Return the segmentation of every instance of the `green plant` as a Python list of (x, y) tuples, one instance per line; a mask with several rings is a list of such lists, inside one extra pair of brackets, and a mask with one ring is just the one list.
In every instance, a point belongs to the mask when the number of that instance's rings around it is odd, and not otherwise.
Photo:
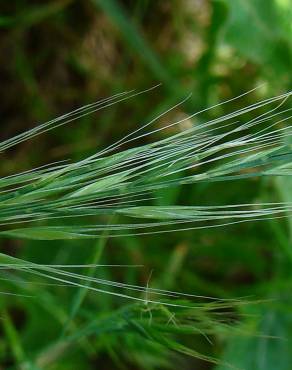
[[(173, 127), (203, 112), (199, 112), (161, 128), (147, 129), (175, 106), (108, 147), (80, 161), (71, 163), (55, 163), (14, 175), (9, 175), (0, 179), (0, 236), (43, 240), (82, 239), (100, 238), (100, 243), (111, 237), (165, 233), (183, 230), (205, 229), (242, 222), (283, 218), (290, 214), (291, 206), (289, 202), (271, 202), (252, 204), (190, 205), (158, 204), (154, 202), (165, 190), (202, 183), (242, 180), (263, 176), (291, 176), (291, 145), (286, 141), (292, 131), (286, 124), (291, 109), (284, 106), (291, 93), (289, 92), (276, 97), (267, 99), (207, 122), (200, 123), (163, 139), (142, 145), (132, 144), (159, 131)], [(28, 262), (0, 253), (1, 268), (5, 276), (1, 279), (29, 291), (28, 284), (51, 284), (77, 288), (79, 292), (76, 296), (69, 317), (60, 316), (65, 330), (60, 340), (34, 361), (41, 368), (54, 360), (55, 356), (65, 352), (73, 342), (82, 338), (86, 341), (93, 332), (99, 335), (124, 330), (137, 333), (159, 350), (173, 350), (217, 363), (216, 359), (185, 346), (172, 338), (178, 335), (200, 334), (207, 337), (215, 333), (225, 335), (235, 334), (244, 335), (243, 331), (218, 318), (218, 310), (232, 310), (251, 302), (247, 300), (221, 300), (144, 286), (122, 283), (93, 277), (93, 269), (99, 267), (100, 250), (105, 246), (101, 243), (92, 263), (85, 265), (45, 265)], [(74, 331), (73, 320), (88, 290), (138, 301), (100, 319), (88, 326)], [(0, 151), (5, 151), (23, 141), (111, 105), (141, 94), (130, 91), (85, 106), (0, 143)], [(12, 342), (17, 362), (23, 366), (28, 363), (19, 349), (17, 334), (7, 320), (6, 330)], [(89, 269), (86, 275), (67, 270), (81, 267)], [(194, 303), (193, 299), (211, 300), (207, 302)], [(122, 149), (131, 144), (131, 149)], [(27, 274), (33, 280), (27, 281)], [(251, 119), (250, 113), (256, 113)], [(256, 334), (249, 330), (248, 334)], [(179, 105), (184, 104), (185, 98)]]
[[(199, 124), (189, 129), (159, 141), (125, 150), (118, 150), (124, 145), (151, 134), (142, 132), (165, 113), (158, 117), (101, 151), (75, 163), (57, 164), (2, 178), (1, 183), (2, 192), (0, 196), (0, 218), (2, 229), (0, 235), (7, 236), (25, 237), (33, 239), (74, 239), (98, 237), (106, 230), (111, 237), (132, 233), (148, 233), (147, 229), (151, 228), (150, 234), (163, 231), (173, 231), (175, 226), (189, 228), (206, 227), (206, 221), (213, 221), (217, 225), (254, 219), (281, 216), (291, 209), (288, 204), (274, 203), (258, 204), (252, 209), (250, 204), (207, 206), (177, 206), (173, 205), (161, 206), (151, 204), (151, 197), (157, 190), (202, 182), (227, 181), (263, 176), (274, 176), (289, 175), (291, 157), (290, 144), (286, 144), (282, 139), (290, 135), (290, 127), (276, 128), (276, 124), (284, 124), (291, 116), (283, 118), (282, 114), (290, 112), (290, 108), (280, 109), (291, 94), (287, 93), (260, 102), (205, 123)], [(127, 98), (119, 96), (86, 106), (0, 144), (1, 151), (6, 150), (20, 142), (47, 130), (60, 126), (103, 107)], [(147, 219), (142, 223), (129, 223), (116, 221), (112, 224), (95, 223), (86, 225), (74, 224), (68, 226), (58, 225), (58, 220), (66, 218), (78, 218), (87, 216), (126, 216), (136, 219)], [(277, 106), (251, 119), (244, 120), (246, 114), (278, 102)], [(171, 127), (192, 118), (201, 112), (165, 126)], [(57, 221), (55, 226), (45, 224), (49, 220)], [(17, 228), (20, 223), (28, 223), (27, 227)], [(45, 226), (31, 226), (33, 222), (41, 223)], [(203, 226), (194, 226), (194, 223), (203, 223)], [(158, 220), (151, 223), (148, 219)], [(236, 122), (230, 121), (236, 118)]]

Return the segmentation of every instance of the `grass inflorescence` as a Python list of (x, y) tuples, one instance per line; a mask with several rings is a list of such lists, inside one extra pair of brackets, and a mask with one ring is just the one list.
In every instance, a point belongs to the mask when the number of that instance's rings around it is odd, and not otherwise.
[[(0, 235), (43, 240), (93, 238), (101, 235), (106, 229), (109, 236), (155, 233), (183, 229), (193, 229), (275, 217), (282, 217), (291, 211), (291, 205), (282, 203), (215, 205), (202, 206), (190, 205), (174, 205), (160, 206), (153, 204), (158, 191), (166, 188), (197, 184), (201, 182), (228, 181), (264, 176), (279, 176), (291, 174), (291, 146), (282, 139), (291, 136), (291, 128), (285, 124), (289, 121), (291, 108), (283, 107), (291, 93), (287, 93), (264, 100), (213, 120), (195, 125), (191, 128), (175, 134), (162, 140), (135, 147), (135, 140), (142, 139), (161, 129), (146, 131), (162, 114), (110, 146), (80, 161), (73, 163), (58, 163), (2, 178), (0, 182)], [(0, 144), (2, 151), (42, 132), (52, 129), (137, 94), (132, 92), (119, 94), (113, 97), (80, 108)], [(116, 222), (110, 225), (96, 220), (96, 216), (103, 220), (108, 216), (116, 216)], [(178, 121), (170, 123), (165, 128), (175, 126), (201, 113), (199, 112)], [(90, 223), (80, 225), (77, 220), (86, 216)], [(59, 225), (59, 219), (68, 219), (68, 225)], [(256, 116), (252, 119), (245, 117), (253, 111)], [(123, 146), (131, 144), (133, 148), (123, 150)], [(268, 111), (261, 113), (259, 109), (269, 107)]]
[[(199, 183), (219, 182), (246, 181), (251, 178), (273, 176), (291, 176), (292, 146), (287, 140), (292, 132), (288, 124), (291, 110), (286, 104), (291, 92), (258, 102), (207, 122), (196, 123), (189, 128), (160, 140), (138, 144), (158, 131), (174, 128), (207, 110), (198, 112), (158, 128), (151, 127), (162, 117), (184, 103), (187, 98), (111, 145), (77, 162), (57, 162), (20, 173), (8, 175), (0, 179), (0, 236), (43, 240), (84, 239), (119, 237), (164, 233), (186, 230), (205, 229), (238, 223), (287, 217), (291, 214), (292, 204), (275, 201), (252, 203), (195, 205), (159, 204), (155, 201), (164, 189), (195, 185)], [(221, 320), (218, 310), (232, 309), (250, 302), (246, 299), (226, 300), (167, 290), (97, 278), (93, 273), (86, 274), (77, 272), (81, 268), (99, 269), (99, 263), (84, 265), (47, 265), (28, 262), (0, 253), (1, 280), (21, 288), (25, 296), (34, 296), (33, 286), (75, 288), (80, 292), (89, 291), (135, 301), (121, 310), (114, 317), (102, 317), (92, 326), (83, 328), (69, 335), (64, 334), (53, 350), (62, 352), (81, 336), (86, 338), (98, 327), (103, 334), (113, 330), (125, 330), (137, 332), (156, 345), (217, 363), (216, 359), (201, 354), (175, 341), (172, 336), (195, 334), (203, 335), (208, 340), (213, 333), (230, 333), (230, 325)], [(0, 151), (3, 152), (26, 140), (109, 106), (141, 94), (130, 91), (84, 106), (0, 143)], [(81, 293), (71, 314), (62, 321), (68, 331), (84, 294)], [(52, 348), (35, 360), (41, 366), (50, 361)], [(16, 294), (10, 290), (2, 294)], [(233, 334), (237, 330), (232, 326)], [(232, 99), (221, 104), (228, 104)]]

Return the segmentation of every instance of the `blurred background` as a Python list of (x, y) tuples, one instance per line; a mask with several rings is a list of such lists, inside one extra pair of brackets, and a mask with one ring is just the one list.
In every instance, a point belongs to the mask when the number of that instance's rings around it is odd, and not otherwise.
[[(153, 140), (186, 128), (200, 120), (204, 121), (291, 89), (292, 75), (292, 0), (175, 0), (171, 1), (73, 0), (33, 1), (15, 0), (0, 2), (0, 49), (2, 60), (0, 67), (1, 130), (0, 138), (5, 139), (80, 106), (120, 92), (134, 89), (138, 91), (162, 83), (157, 89), (103, 110), (22, 144), (6, 153), (1, 153), (1, 175), (22, 171), (46, 163), (65, 159), (76, 160), (93, 153), (132, 131), (192, 93), (185, 104), (159, 120), (158, 127), (262, 85), (260, 89), (240, 99), (202, 114), (191, 122), (147, 139)], [(245, 317), (243, 325), (264, 335), (242, 335), (231, 339), (217, 335), (210, 343), (200, 336), (183, 339), (188, 346), (213, 356), (224, 359), (238, 368), (249, 370), (292, 369), (292, 306), (291, 295), (292, 273), (292, 225), (284, 221), (241, 224), (223, 228), (153, 236), (110, 239), (102, 247), (100, 241), (32, 242), (20, 240), (0, 241), (1, 251), (33, 262), (44, 263), (89, 263), (98, 249), (102, 250), (100, 261), (110, 264), (143, 264), (141, 269), (99, 269), (99, 277), (135, 284), (146, 284), (152, 270), (151, 286), (223, 298), (250, 296), (262, 299), (274, 299), (274, 304), (255, 306)], [(0, 322), (0, 369), (19, 369), (19, 363), (27, 362), (27, 369), (167, 369), (226, 369), (191, 357), (176, 354), (152, 346), (141, 336), (116, 330), (92, 334), (87, 343), (80, 341), (52, 353), (49, 349), (59, 338), (74, 298), (74, 290), (60, 287), (46, 287), (33, 291), (37, 295), (32, 301), (27, 298), (0, 296), (1, 316), (7, 319)], [(266, 180), (205, 184), (165, 192), (159, 202), (178, 204), (226, 204), (281, 200), (292, 201), (292, 180)], [(82, 324), (88, 325), (106, 313), (114, 312), (130, 302), (109, 296), (90, 293), (85, 298), (74, 319), (77, 328)], [(3, 282), (19, 293), (17, 284)]]

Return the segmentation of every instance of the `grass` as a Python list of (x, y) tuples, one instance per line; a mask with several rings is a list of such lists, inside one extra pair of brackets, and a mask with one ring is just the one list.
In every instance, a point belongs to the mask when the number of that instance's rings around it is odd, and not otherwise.
[[(282, 141), (290, 135), (289, 126), (278, 126), (289, 121), (289, 109), (284, 106), (291, 93), (287, 93), (276, 97), (267, 99), (210, 121), (195, 125), (191, 128), (157, 141), (123, 150), (123, 146), (160, 130), (175, 126), (200, 114), (199, 112), (160, 128), (144, 132), (167, 112), (163, 112), (157, 117), (108, 147), (80, 161), (71, 163), (54, 163), (21, 173), (1, 178), (0, 211), (1, 236), (42, 240), (50, 240), (100, 238), (98, 248), (87, 264), (64, 265), (32, 263), (1, 253), (1, 269), (4, 273), (2, 280), (17, 285), (26, 291), (29, 285), (72, 287), (77, 289), (69, 315), (61, 319), (64, 327), (60, 340), (34, 361), (38, 369), (62, 357), (74, 341), (83, 337), (86, 349), (89, 344), (87, 339), (93, 329), (103, 333), (123, 330), (136, 332), (158, 346), (200, 359), (233, 368), (231, 364), (181, 344), (170, 337), (194, 334), (205, 337), (210, 342), (209, 335), (234, 335), (238, 329), (216, 315), (217, 311), (234, 310), (237, 306), (258, 303), (246, 299), (228, 300), (149, 287), (150, 275), (146, 286), (123, 283), (95, 277), (94, 270), (102, 267), (112, 269), (130, 266), (120, 265), (98, 265), (99, 260), (108, 238), (161, 233), (210, 228), (244, 222), (282, 218), (289, 215), (291, 206), (289, 202), (218, 205), (153, 205), (158, 190), (204, 182), (223, 181), (227, 184), (231, 181), (262, 176), (290, 176), (291, 151), (289, 145)], [(74, 329), (74, 319), (88, 291), (133, 300), (137, 302), (100, 320), (93, 327)], [(126, 92), (85, 106), (0, 143), (0, 149), (4, 151), (26, 140), (125, 99), (136, 98), (140, 93)], [(28, 366), (19, 340), (10, 318), (4, 312), (5, 330), (12, 344), (14, 360), (22, 367)], [(245, 119), (246, 113), (255, 112), (254, 119)], [(89, 269), (87, 274), (73, 271), (80, 268)], [(211, 301), (196, 304), (195, 299)], [(105, 224), (99, 221), (113, 218)], [(3, 290), (2, 294), (14, 294)], [(28, 274), (32, 280), (27, 280)]]
[[(291, 362), (291, 237), (290, 100), (291, 82), (291, 14), (287, 0), (216, 0), (208, 2), (149, 2), (55, 0), (44, 4), (2, 3), (0, 19), (0, 48), (4, 59), (0, 67), (1, 83), (1, 131), (0, 246), (1, 250), (0, 339), (0, 367), (11, 370), (18, 369), (66, 370), (74, 368), (95, 369), (204, 369), (289, 370)], [(143, 86), (153, 86), (148, 93), (133, 91)], [(92, 104), (87, 103), (108, 96)]]
[[(1, 179), (0, 209), (1, 235), (44, 240), (89, 238), (99, 236), (105, 231), (111, 236), (153, 233), (172, 230), (206, 228), (205, 220), (214, 226), (254, 219), (281, 217), (291, 209), (289, 204), (273, 203), (257, 204), (255, 209), (250, 209), (253, 204), (194, 206), (190, 205), (182, 206), (175, 205), (159, 206), (151, 204), (157, 190), (202, 182), (227, 181), (261, 176), (290, 175), (290, 146), (282, 142), (282, 137), (289, 137), (290, 127), (275, 128), (277, 124), (282, 124), (290, 119), (289, 113), (290, 109), (283, 107), (291, 92), (260, 102), (184, 131), (159, 141), (125, 150), (120, 148), (152, 133), (143, 131), (161, 117), (164, 113), (105, 149), (78, 162), (66, 164), (54, 164)], [(4, 141), (0, 146), (4, 150), (40, 133), (54, 128), (114, 103), (127, 98), (118, 96), (100, 102), (91, 104), (49, 122), (9, 140)], [(85, 216), (125, 216), (136, 219), (130, 223), (115, 223), (111, 225), (94, 222), (86, 225), (72, 224), (67, 226), (59, 225), (58, 219), (78, 219)], [(269, 111), (258, 114), (255, 118), (245, 121), (245, 114), (279, 102)], [(54, 226), (44, 225), (32, 227), (31, 222), (53, 220)], [(201, 111), (181, 120), (168, 124), (166, 128), (172, 127), (201, 113)], [(18, 224), (29, 222), (28, 227), (18, 229)], [(250, 133), (246, 130), (253, 128), (257, 131)], [(134, 221), (145, 218), (143, 223)], [(148, 219), (157, 221), (151, 223)]]

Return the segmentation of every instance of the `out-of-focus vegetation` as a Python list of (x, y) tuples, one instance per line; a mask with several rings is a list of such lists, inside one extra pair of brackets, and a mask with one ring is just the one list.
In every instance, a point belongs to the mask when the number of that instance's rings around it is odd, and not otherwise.
[[(291, 89), (292, 45), (292, 8), (290, 0), (235, 0), (129, 1), (101, 0), (83, 1), (65, 0), (41, 2), (14, 0), (0, 3), (0, 47), (2, 58), (0, 70), (1, 90), (1, 139), (5, 139), (74, 108), (122, 91), (147, 88), (161, 82), (162, 86), (150, 92), (110, 107), (23, 143), (9, 151), (1, 153), (1, 176), (26, 170), (47, 163), (65, 159), (76, 160), (92, 154), (139, 127), (192, 92), (186, 103), (156, 122), (157, 127), (233, 97), (262, 84), (261, 88), (229, 104), (212, 109), (180, 127), (153, 134), (152, 138), (156, 139), (253, 103), (262, 98), (276, 95)], [(292, 361), (292, 304), (291, 300), (292, 266), (291, 222), (277, 219), (225, 227), (139, 237), (104, 238), (99, 240), (47, 241), (1, 240), (1, 252), (36, 263), (45, 264), (113, 264), (144, 265), (138, 268), (115, 268), (101, 267), (95, 272), (89, 267), (82, 269), (83, 273), (115, 281), (219, 298), (250, 297), (266, 301), (255, 305), (239, 305), (223, 316), (230, 324), (236, 319), (241, 323), (227, 328), (201, 311), (199, 319), (193, 311), (183, 313), (178, 310), (154, 306), (151, 312), (147, 305), (143, 312), (127, 300), (78, 288), (35, 284), (16, 279), (7, 271), (1, 275), (1, 293), (0, 369), (160, 369), (181, 367), (185, 369), (225, 369), (228, 363), (242, 369), (290, 370)], [(291, 178), (272, 179), (268, 178), (215, 183), (201, 183), (193, 186), (171, 189), (158, 195), (157, 204), (217, 205), (279, 201), (291, 202)], [(191, 357), (198, 352), (225, 362), (218, 365), (204, 361), (204, 356)], [(7, 291), (32, 297), (6, 295)], [(140, 140), (140, 145), (150, 141), (148, 137)], [(219, 307), (215, 314), (221, 316)], [(207, 339), (201, 332), (209, 333)]]

